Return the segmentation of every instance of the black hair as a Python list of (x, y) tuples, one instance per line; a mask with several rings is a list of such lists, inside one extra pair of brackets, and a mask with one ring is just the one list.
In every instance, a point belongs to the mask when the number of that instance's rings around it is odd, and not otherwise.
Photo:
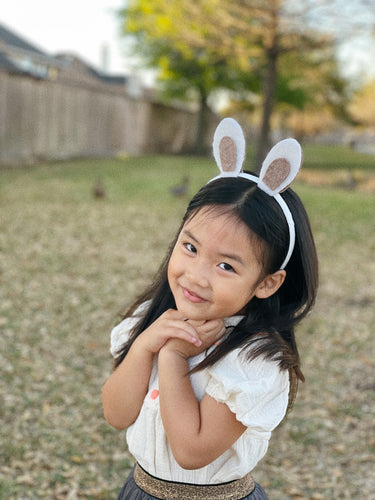
[[(289, 371), (291, 384), (290, 403), (294, 398), (297, 388), (298, 379), (304, 380), (300, 367), (300, 360), (295, 337), (295, 326), (309, 312), (315, 301), (318, 283), (318, 261), (314, 242), (308, 217), (300, 198), (292, 189), (288, 188), (281, 195), (288, 206), (295, 224), (296, 240), (292, 255), (285, 268), (286, 276), (283, 285), (271, 296), (264, 299), (253, 297), (244, 309), (244, 317), (230, 333), (193, 371), (197, 371), (213, 364), (234, 349), (241, 348), (250, 360), (262, 355), (266, 358), (278, 361), (280, 368)], [(254, 182), (238, 177), (236, 178), (219, 178), (205, 185), (191, 200), (176, 236), (169, 249), (153, 282), (128, 310), (124, 317), (132, 315), (138, 306), (146, 301), (150, 301), (149, 307), (131, 333), (129, 340), (124, 344), (115, 361), (115, 366), (119, 365), (126, 355), (136, 337), (167, 310), (176, 306), (167, 278), (168, 263), (179, 234), (185, 223), (193, 217), (203, 208), (209, 208), (233, 215), (246, 224), (252, 238), (256, 239), (261, 249), (261, 260), (264, 276), (276, 272), (281, 266), (288, 251), (289, 239), (289, 230), (284, 213), (276, 200), (259, 189)]]

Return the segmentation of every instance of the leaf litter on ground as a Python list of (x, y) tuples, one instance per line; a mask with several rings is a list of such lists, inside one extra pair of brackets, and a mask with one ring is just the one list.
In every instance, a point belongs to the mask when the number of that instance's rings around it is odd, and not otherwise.
[[(125, 435), (110, 428), (103, 418), (100, 399), (101, 386), (113, 368), (109, 352), (109, 333), (124, 308), (152, 278), (177, 228), (187, 200), (170, 200), (166, 189), (165, 199), (150, 209), (148, 193), (130, 198), (116, 194), (99, 201), (87, 196), (84, 174), (79, 188), (67, 179), (57, 178), (54, 165), (41, 178), (29, 170), (20, 171), (0, 192), (1, 215), (0, 252), (0, 413), (1, 417), (0, 454), (0, 500), (51, 499), (114, 499), (134, 462), (126, 447)], [(255, 479), (266, 487), (270, 500), (375, 499), (375, 428), (375, 348), (374, 326), (375, 322), (375, 263), (374, 198), (369, 195), (332, 191), (301, 185), (300, 192), (306, 203), (316, 236), (321, 268), (320, 292), (315, 309), (298, 329), (298, 339), (306, 382), (302, 384), (293, 410), (273, 435), (268, 453), (253, 472)], [(339, 211), (347, 201), (347, 195), (352, 197), (352, 213), (347, 216)], [(57, 190), (46, 193), (50, 185)]]

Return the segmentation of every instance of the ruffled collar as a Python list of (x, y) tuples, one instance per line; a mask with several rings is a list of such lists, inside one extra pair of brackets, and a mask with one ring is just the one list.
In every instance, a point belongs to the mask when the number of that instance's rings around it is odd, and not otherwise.
[(224, 319), (224, 324), (226, 328), (230, 327), (234, 327), (238, 325), (239, 323), (244, 317), (243, 315), (237, 315), (225, 318)]

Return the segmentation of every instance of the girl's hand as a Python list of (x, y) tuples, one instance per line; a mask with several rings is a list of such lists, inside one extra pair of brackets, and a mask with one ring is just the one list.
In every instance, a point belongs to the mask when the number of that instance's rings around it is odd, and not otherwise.
[[(185, 319), (177, 310), (169, 309), (164, 313), (147, 328), (142, 333), (135, 341), (135, 343), (142, 344), (143, 348), (149, 352), (156, 353), (171, 339), (177, 339), (184, 342), (185, 344), (199, 348), (203, 344), (197, 331), (202, 327), (198, 326), (195, 328), (193, 324)], [(204, 329), (202, 329), (202, 333), (204, 336)]]
[(195, 356), (206, 350), (219, 340), (225, 333), (225, 326), (223, 320), (218, 320), (200, 321), (188, 320), (185, 322), (193, 326), (198, 334), (201, 341), (201, 345), (190, 343), (180, 339), (171, 338), (163, 348), (174, 351), (184, 358), (186, 359), (190, 357)]

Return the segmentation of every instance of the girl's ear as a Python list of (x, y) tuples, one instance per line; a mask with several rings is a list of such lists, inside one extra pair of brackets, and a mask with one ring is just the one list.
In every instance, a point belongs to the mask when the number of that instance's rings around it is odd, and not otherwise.
[(264, 299), (269, 297), (276, 293), (283, 283), (285, 279), (286, 275), (286, 270), (279, 270), (274, 273), (267, 275), (257, 287), (255, 291), (255, 295), (257, 298)]

